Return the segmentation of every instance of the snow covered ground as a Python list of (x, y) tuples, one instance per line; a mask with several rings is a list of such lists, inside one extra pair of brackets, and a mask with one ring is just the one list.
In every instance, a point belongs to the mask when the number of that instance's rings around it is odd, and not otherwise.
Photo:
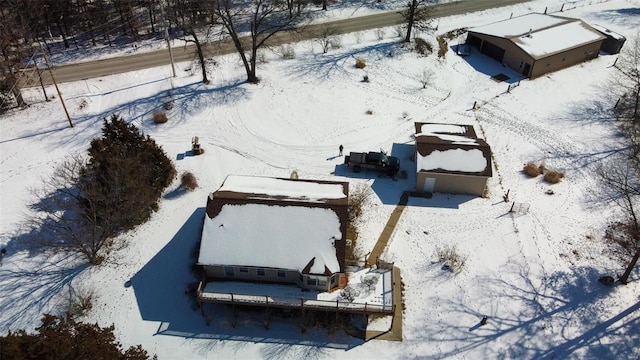
[[(388, 28), (382, 41), (374, 31), (341, 37), (343, 47), (323, 54), (317, 42), (295, 44), (296, 59), (282, 60), (276, 52), (265, 51), (266, 62), (258, 66), (259, 85), (248, 85), (236, 55), (223, 56), (211, 70), (211, 85), (202, 85), (191, 63), (178, 63), (178, 77), (171, 79), (169, 66), (59, 85), (75, 126), (70, 128), (59, 101), (44, 102), (39, 89), (24, 91), (32, 106), (4, 114), (0, 122), (0, 245), (9, 251), (0, 269), (0, 330), (37, 327), (43, 312), (59, 313), (71, 288), (95, 292), (94, 307), (83, 320), (106, 325), (115, 324), (117, 337), (125, 346), (139, 344), (162, 359), (250, 358), (403, 358), (638, 358), (640, 351), (635, 345), (640, 338), (637, 270), (630, 285), (604, 289), (597, 281), (599, 276), (620, 273), (624, 266), (603, 251), (602, 238), (607, 223), (615, 219), (617, 207), (598, 198), (599, 186), (593, 172), (598, 163), (621, 146), (609, 112), (619, 95), (609, 84), (618, 76), (611, 54), (531, 81), (524, 79), (508, 93), (507, 87), (521, 80), (518, 75), (476, 53), (462, 59), (450, 51), (441, 62), (434, 55), (424, 58), (399, 46), (394, 29)], [(353, 189), (362, 183), (372, 188), (371, 200), (362, 217), (358, 242), (364, 254), (371, 250), (403, 190), (414, 188), (413, 136), (415, 121), (473, 125), (492, 148), (495, 167), (488, 198), (439, 194), (430, 199), (411, 198), (382, 258), (402, 268), (404, 290), (403, 342), (363, 341), (340, 334), (329, 335), (320, 328), (301, 333), (293, 320), (278, 320), (267, 330), (247, 314), (234, 329), (223, 307), (209, 306), (206, 320), (184, 293), (191, 280), (192, 250), (198, 240), (207, 196), (230, 174), (287, 177), (295, 169), (300, 178), (349, 181)], [(152, 220), (122, 237), (128, 244), (101, 267), (87, 268), (71, 256), (43, 254), (27, 245), (24, 218), (33, 199), (30, 190), (71, 154), (85, 152), (92, 138), (99, 136), (103, 118), (118, 113), (157, 141), (174, 161), (178, 172), (192, 171), (201, 187), (190, 193), (177, 192), (178, 180), (168, 190)], [(563, 13), (632, 37), (640, 26), (640, 0), (615, 0), (576, 8)], [(338, 145), (344, 144), (345, 152), (384, 149), (399, 157), (409, 177), (395, 181), (367, 173), (354, 174), (342, 167)], [(480, 25), (557, 5), (562, 1), (538, 0), (516, 6), (440, 19), (439, 32)], [(553, 186), (524, 176), (520, 170), (530, 160), (565, 173), (564, 181)], [(438, 249), (454, 245), (467, 262), (458, 276), (442, 270), (437, 260)], [(174, 104), (166, 124), (154, 125), (151, 114), (169, 100)], [(527, 213), (513, 218), (503, 197), (508, 191), (510, 200), (530, 206)], [(192, 136), (198, 136), (205, 152), (202, 156), (186, 156)], [(419, 79), (425, 68), (434, 70), (432, 82), (423, 90)], [(511, 78), (498, 83), (489, 77), (502, 72)], [(355, 57), (366, 59), (365, 69), (355, 68)], [(477, 326), (483, 314), (490, 318), (486, 326)]]

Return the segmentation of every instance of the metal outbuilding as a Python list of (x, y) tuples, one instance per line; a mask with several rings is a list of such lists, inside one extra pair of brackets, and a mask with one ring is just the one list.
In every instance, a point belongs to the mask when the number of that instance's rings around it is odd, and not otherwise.
[(584, 22), (578, 19), (535, 13), (526, 15), (470, 29), (468, 33), (466, 43), (475, 47), (482, 53), (496, 60), (522, 74), (530, 78), (534, 78), (550, 72), (559, 70), (597, 57), (605, 36)]

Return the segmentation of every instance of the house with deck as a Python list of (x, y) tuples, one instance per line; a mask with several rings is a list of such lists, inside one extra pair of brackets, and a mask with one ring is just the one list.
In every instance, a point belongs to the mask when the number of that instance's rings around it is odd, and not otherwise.
[[(356, 298), (340, 296), (350, 277), (345, 261), (347, 241), (349, 183), (343, 182), (229, 175), (219, 189), (208, 195), (197, 264), (203, 267), (204, 277), (198, 289), (198, 301), (264, 306), (327, 308), (343, 311), (362, 311), (362, 307), (377, 312), (389, 312), (392, 308), (387, 294), (380, 305), (368, 298), (360, 306)], [(375, 269), (352, 269), (352, 272), (363, 271), (362, 278), (367, 276), (384, 287), (380, 292), (389, 292), (391, 274)]]

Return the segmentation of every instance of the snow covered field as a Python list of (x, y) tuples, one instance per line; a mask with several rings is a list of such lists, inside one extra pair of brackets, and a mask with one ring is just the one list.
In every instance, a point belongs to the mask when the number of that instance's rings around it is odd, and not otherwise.
[[(0, 246), (9, 250), (0, 269), (0, 331), (35, 328), (44, 312), (58, 313), (70, 288), (95, 291), (94, 309), (82, 320), (115, 326), (118, 339), (125, 346), (139, 344), (162, 359), (345, 358), (361, 359), (450, 358), (558, 358), (622, 359), (639, 357), (638, 272), (633, 272), (630, 284), (607, 289), (597, 282), (598, 277), (622, 272), (624, 266), (603, 251), (602, 239), (606, 225), (615, 218), (617, 207), (598, 198), (599, 185), (593, 173), (596, 165), (621, 146), (609, 112), (619, 95), (609, 84), (620, 74), (611, 66), (617, 57), (609, 55), (530, 81), (477, 53), (463, 59), (450, 50), (443, 61), (403, 49), (391, 27), (380, 41), (374, 31), (341, 37), (343, 47), (324, 54), (316, 42), (295, 44), (296, 59), (282, 60), (277, 52), (265, 51), (267, 61), (258, 67), (259, 85), (248, 85), (236, 54), (217, 58), (217, 66), (210, 69), (210, 85), (202, 85), (191, 63), (177, 64), (178, 77), (171, 79), (169, 66), (59, 85), (75, 126), (71, 129), (58, 100), (44, 103), (39, 89), (24, 91), (32, 106), (4, 114), (0, 120)], [(229, 174), (286, 177), (295, 169), (300, 178), (349, 181), (353, 189), (360, 183), (372, 187), (371, 202), (363, 215), (358, 242), (364, 253), (370, 251), (404, 190), (414, 188), (413, 137), (415, 121), (472, 125), (491, 147), (494, 155), (494, 172), (488, 198), (439, 194), (430, 199), (411, 198), (382, 257), (402, 269), (404, 288), (403, 342), (363, 341), (339, 333), (330, 336), (320, 328), (301, 334), (293, 320), (275, 321), (268, 331), (248, 316), (234, 329), (223, 307), (211, 307), (207, 322), (184, 293), (190, 280), (191, 252), (199, 238), (206, 198)], [(99, 136), (103, 118), (118, 113), (157, 141), (174, 161), (178, 172), (192, 171), (201, 186), (192, 193), (177, 193), (178, 180), (169, 188), (152, 220), (122, 237), (129, 245), (102, 266), (88, 269), (71, 256), (43, 254), (25, 244), (24, 216), (33, 200), (30, 190), (70, 154), (86, 152), (92, 138)], [(577, 8), (561, 13), (632, 37), (640, 26), (640, 0), (613, 0)], [(346, 152), (385, 149), (398, 156), (409, 177), (395, 181), (368, 173), (355, 174), (344, 168), (337, 149), (343, 143)], [(439, 32), (480, 25), (559, 5), (562, 1), (538, 0), (516, 6), (440, 19)], [(520, 170), (530, 160), (565, 173), (563, 181), (555, 185), (524, 176)], [(468, 261), (458, 276), (442, 270), (436, 252), (446, 246), (454, 246)], [(166, 124), (153, 124), (152, 113), (168, 100), (173, 102)], [(530, 206), (527, 215), (509, 216), (510, 203), (502, 201), (508, 190), (510, 200)], [(198, 136), (205, 152), (202, 156), (186, 156), (192, 136)], [(426, 67), (434, 71), (432, 82), (423, 90), (420, 77)], [(504, 83), (490, 79), (500, 72), (511, 77)], [(355, 68), (355, 57), (366, 59), (365, 69)], [(490, 318), (486, 326), (477, 326), (483, 314)], [(507, 93), (509, 84), (520, 84)]]

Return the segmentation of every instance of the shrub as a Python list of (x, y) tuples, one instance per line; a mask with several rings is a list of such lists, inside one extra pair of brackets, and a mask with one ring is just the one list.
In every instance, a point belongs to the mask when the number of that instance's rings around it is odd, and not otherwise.
[(544, 173), (544, 180), (549, 183), (554, 184), (555, 184), (560, 182), (564, 176), (564, 174), (560, 172), (553, 170), (551, 170)]
[(466, 261), (466, 257), (459, 254), (455, 246), (448, 246), (438, 249), (437, 252), (438, 259), (443, 265), (443, 269), (450, 271), (456, 274), (462, 271), (465, 265)]
[(166, 113), (163, 111), (155, 111), (157, 112), (153, 112), (153, 119), (156, 124), (166, 123), (168, 120)]
[(148, 353), (140, 345), (128, 347), (124, 352), (120, 343), (115, 340), (114, 329), (113, 325), (102, 329), (98, 324), (90, 324), (75, 321), (70, 315), (60, 316), (45, 314), (42, 319), (42, 324), (35, 329), (36, 333), (28, 333), (24, 330), (19, 330), (15, 332), (9, 331), (7, 335), (0, 338), (0, 358), (5, 359), (110, 359), (137, 360), (150, 359)]
[(536, 177), (543, 173), (543, 168), (531, 162), (529, 162), (524, 166), (523, 171), (526, 174), (531, 177)]
[(369, 109), (365, 112), (367, 115), (372, 115), (373, 114), (373, 110)]
[(430, 54), (433, 52), (433, 48), (432, 44), (422, 38), (416, 36), (415, 41), (415, 48), (418, 53), (425, 56)]
[(295, 58), (295, 50), (293, 46), (288, 44), (289, 45), (284, 45), (280, 47), (280, 54), (282, 58), (286, 60), (293, 59)]
[(385, 35), (385, 30), (382, 28), (377, 28), (375, 31), (376, 35), (378, 40), (383, 40)]
[(190, 172), (183, 172), (180, 179), (181, 183), (181, 187), (182, 187), (190, 191), (191, 191), (195, 190), (198, 186), (197, 180), (194, 174)]
[(66, 312), (75, 318), (83, 316), (91, 310), (93, 305), (94, 295), (94, 291), (86, 288), (81, 288), (77, 290), (70, 286), (69, 287), (69, 292), (66, 299), (67, 302), (66, 307)]
[(359, 219), (362, 213), (362, 211), (369, 199), (370, 194), (368, 186), (364, 184), (360, 184), (350, 191), (348, 202), (349, 216), (349, 223), (356, 223)]
[(363, 82), (369, 83), (368, 82), (370, 81), (368, 75), (364, 75), (363, 78)]
[(356, 68), (361, 69), (365, 68), (366, 67), (366, 63), (365, 60), (359, 57), (355, 59), (357, 60), (356, 61), (355, 64)]
[(448, 44), (446, 38), (442, 35), (440, 36), (438, 36), (437, 39), (439, 47), (438, 53), (438, 57), (441, 58), (445, 57), (446, 54), (449, 49), (448, 48)]

